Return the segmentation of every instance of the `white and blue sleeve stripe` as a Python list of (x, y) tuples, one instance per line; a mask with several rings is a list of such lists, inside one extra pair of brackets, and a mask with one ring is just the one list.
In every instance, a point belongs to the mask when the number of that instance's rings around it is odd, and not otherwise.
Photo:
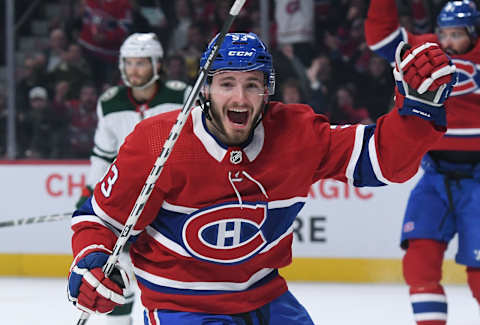
[(382, 186), (391, 183), (383, 176), (379, 166), (378, 157), (375, 147), (375, 139), (374, 135), (376, 124), (357, 127), (356, 137), (352, 154), (346, 173), (349, 183), (357, 187), (370, 186)]
[(408, 42), (408, 35), (406, 31), (403, 27), (400, 27), (380, 41), (375, 44), (369, 46), (370, 49), (377, 54), (388, 60), (391, 65), (393, 65), (395, 58), (395, 53), (397, 45), (402, 41), (409, 43)]

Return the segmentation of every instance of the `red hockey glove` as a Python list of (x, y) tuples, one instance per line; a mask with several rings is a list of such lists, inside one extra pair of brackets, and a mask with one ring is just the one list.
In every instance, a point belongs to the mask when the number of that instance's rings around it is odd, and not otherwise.
[(109, 255), (103, 252), (96, 251), (86, 255), (78, 261), (71, 270), (68, 281), (68, 293), (69, 299), (79, 309), (88, 313), (92, 313), (103, 314), (111, 312), (116, 306), (125, 304), (127, 292), (126, 288), (130, 286), (129, 279), (126, 272), (117, 264), (114, 269), (109, 278), (106, 278), (102, 270), (103, 265), (107, 262)]
[(404, 96), (402, 104), (399, 111), (400, 115), (415, 115), (424, 119), (432, 121), (436, 125), (446, 127), (446, 115), (443, 107), (443, 103), (449, 95), (456, 80), (455, 67), (448, 56), (442, 51), (438, 44), (432, 43), (425, 43), (412, 47), (402, 41), (396, 48), (394, 75), (399, 93)]

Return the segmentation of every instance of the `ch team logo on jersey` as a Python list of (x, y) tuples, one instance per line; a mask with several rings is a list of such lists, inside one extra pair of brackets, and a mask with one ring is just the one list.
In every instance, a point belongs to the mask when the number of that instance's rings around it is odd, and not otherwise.
[(200, 259), (213, 262), (228, 264), (241, 262), (255, 255), (267, 242), (261, 230), (261, 228), (267, 217), (267, 205), (262, 203), (255, 204), (243, 203), (241, 206), (235, 203), (221, 205), (206, 209), (192, 215), (184, 225), (182, 234), (184, 243), (188, 251), (194, 256)]
[(479, 66), (476, 66), (473, 62), (462, 60), (456, 59), (452, 59), (452, 63), (456, 66), (456, 70), (458, 74), (458, 81), (454, 86), (452, 91), (451, 96), (456, 96), (474, 92), (480, 89), (480, 77)]

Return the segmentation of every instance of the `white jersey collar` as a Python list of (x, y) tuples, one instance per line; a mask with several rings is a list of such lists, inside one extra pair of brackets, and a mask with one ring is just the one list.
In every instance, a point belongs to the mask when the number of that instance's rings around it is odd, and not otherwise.
[[(200, 140), (204, 147), (211, 156), (218, 161), (221, 162), (228, 151), (228, 147), (222, 144), (207, 130), (202, 118), (203, 112), (201, 108), (198, 106), (193, 109), (191, 114), (193, 125), (193, 130), (196, 137)], [(251, 140), (248, 145), (242, 148), (243, 152), (247, 155), (249, 161), (253, 161), (258, 156), (262, 149), (264, 142), (264, 129), (263, 124), (261, 121), (255, 129)]]

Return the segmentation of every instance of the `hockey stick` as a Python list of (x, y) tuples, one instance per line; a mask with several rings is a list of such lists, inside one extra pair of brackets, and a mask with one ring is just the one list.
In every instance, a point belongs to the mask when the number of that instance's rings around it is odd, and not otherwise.
[[(221, 30), (213, 48), (204, 65), (201, 69), (194, 85), (177, 118), (176, 122), (172, 128), (168, 137), (163, 146), (162, 150), (153, 167), (140, 193), (120, 235), (116, 242), (112, 253), (103, 268), (103, 271), (107, 277), (110, 276), (116, 262), (118, 261), (119, 255), (129, 238), (130, 234), (143, 210), (156, 183), (186, 121), (193, 106), (195, 100), (199, 92), (207, 77), (208, 72), (223, 42), (225, 37), (235, 18), (242, 8), (246, 0), (235, 0), (231, 8), (228, 16)], [(82, 325), (86, 324), (90, 314), (83, 311), (76, 325)]]
[(34, 224), (65, 220), (71, 217), (73, 213), (71, 212), (67, 212), (69, 213), (47, 215), (34, 217), (27, 217), (14, 220), (0, 221), (0, 228)]

